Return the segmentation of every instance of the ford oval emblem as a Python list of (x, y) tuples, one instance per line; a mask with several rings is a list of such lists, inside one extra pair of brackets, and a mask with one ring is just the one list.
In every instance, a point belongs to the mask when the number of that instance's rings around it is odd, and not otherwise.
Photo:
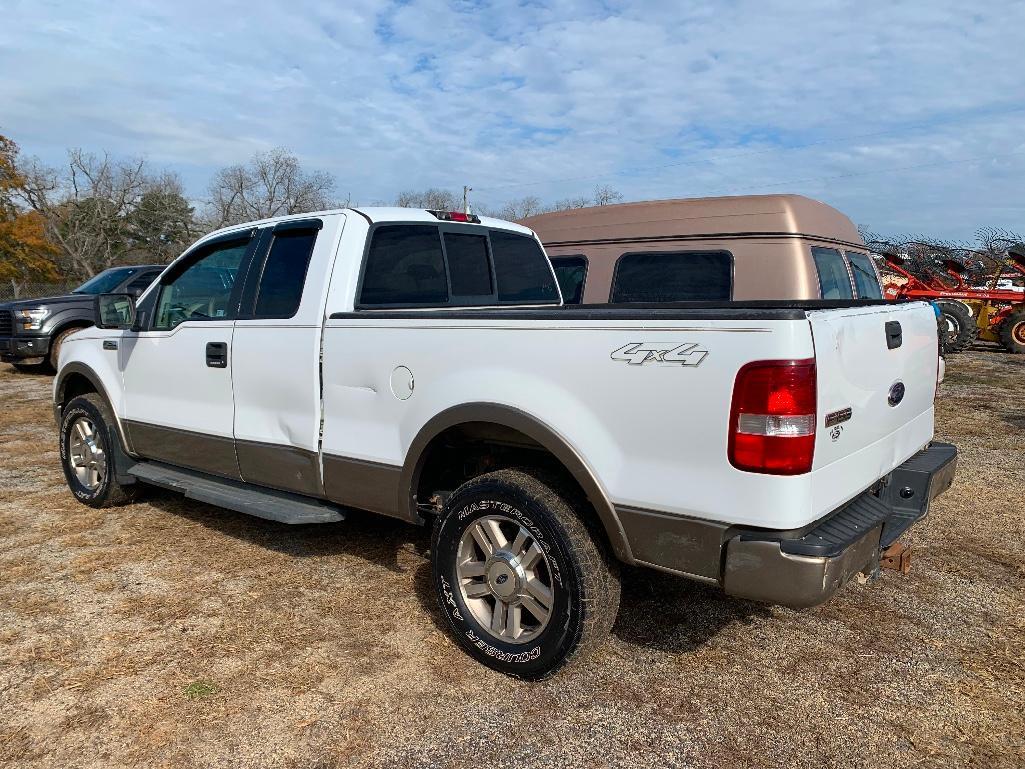
[(902, 382), (898, 382), (890, 387), (888, 398), (888, 402), (891, 407), (895, 407), (903, 400), (906, 390), (905, 386)]

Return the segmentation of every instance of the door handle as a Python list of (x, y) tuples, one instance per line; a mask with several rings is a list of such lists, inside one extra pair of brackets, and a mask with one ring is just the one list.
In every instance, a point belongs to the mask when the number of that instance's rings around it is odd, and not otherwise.
[(894, 349), (899, 348), (902, 344), (902, 328), (900, 322), (896, 321), (889, 321), (885, 323), (885, 331), (888, 349)]
[(206, 364), (208, 367), (221, 368), (226, 368), (228, 363), (227, 343), (223, 342), (210, 342), (206, 344)]

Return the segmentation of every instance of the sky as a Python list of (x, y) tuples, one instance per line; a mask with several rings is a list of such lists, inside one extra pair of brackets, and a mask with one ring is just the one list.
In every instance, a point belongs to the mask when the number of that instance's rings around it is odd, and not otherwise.
[(496, 208), (526, 194), (549, 200), (588, 194), (597, 185), (612, 185), (628, 200), (789, 192), (824, 200), (875, 232), (969, 240), (981, 225), (1025, 231), (1025, 1), (995, 0), (975, 5), (944, 0), (833, 2), (636, 2), (416, 0), (193, 2), (4, 0), (0, 38), (0, 132), (19, 142), (23, 153), (57, 165), (70, 147), (147, 159), (155, 169), (178, 172), (191, 196), (201, 202), (213, 171), (279, 145), (296, 152), (306, 168), (328, 170), (338, 179), (337, 195), (366, 205), (393, 201), (399, 191), (436, 186), (458, 191), (472, 185), (471, 200)]

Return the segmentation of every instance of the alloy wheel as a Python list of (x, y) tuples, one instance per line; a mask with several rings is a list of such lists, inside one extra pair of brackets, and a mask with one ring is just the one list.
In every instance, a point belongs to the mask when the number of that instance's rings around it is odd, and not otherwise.
[(546, 627), (552, 614), (555, 596), (548, 555), (530, 532), (517, 522), (507, 517), (495, 515), (474, 519), (462, 534), (457, 555), (456, 571), (458, 586), (465, 604), (479, 624), (496, 639), (508, 643), (526, 643), (537, 637)]
[(107, 473), (107, 458), (95, 425), (91, 420), (83, 416), (76, 419), (70, 427), (68, 462), (78, 481), (89, 491), (96, 491), (100, 486)]

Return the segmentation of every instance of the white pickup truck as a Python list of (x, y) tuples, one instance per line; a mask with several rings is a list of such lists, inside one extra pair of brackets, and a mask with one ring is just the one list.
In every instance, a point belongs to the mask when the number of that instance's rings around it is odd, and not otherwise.
[(125, 502), (142, 483), (166, 487), (215, 505), (292, 525), (341, 520), (352, 507), (434, 527), (431, 555), (437, 597), (454, 635), (470, 655), (493, 668), (524, 678), (541, 678), (604, 638), (620, 603), (617, 562), (647, 566), (715, 585), (738, 597), (805, 608), (822, 602), (857, 572), (874, 572), (881, 552), (927, 512), (930, 501), (952, 483), (955, 447), (932, 442), (937, 363), (936, 317), (928, 303), (889, 304), (874, 300), (563, 306), (550, 264), (533, 232), (515, 224), (457, 213), (368, 207), (287, 217), (234, 227), (206, 236), (175, 261), (137, 301), (125, 294), (97, 297), (97, 325), (67, 339), (54, 391), (62, 464), (70, 488), (82, 503), (99, 508)]

